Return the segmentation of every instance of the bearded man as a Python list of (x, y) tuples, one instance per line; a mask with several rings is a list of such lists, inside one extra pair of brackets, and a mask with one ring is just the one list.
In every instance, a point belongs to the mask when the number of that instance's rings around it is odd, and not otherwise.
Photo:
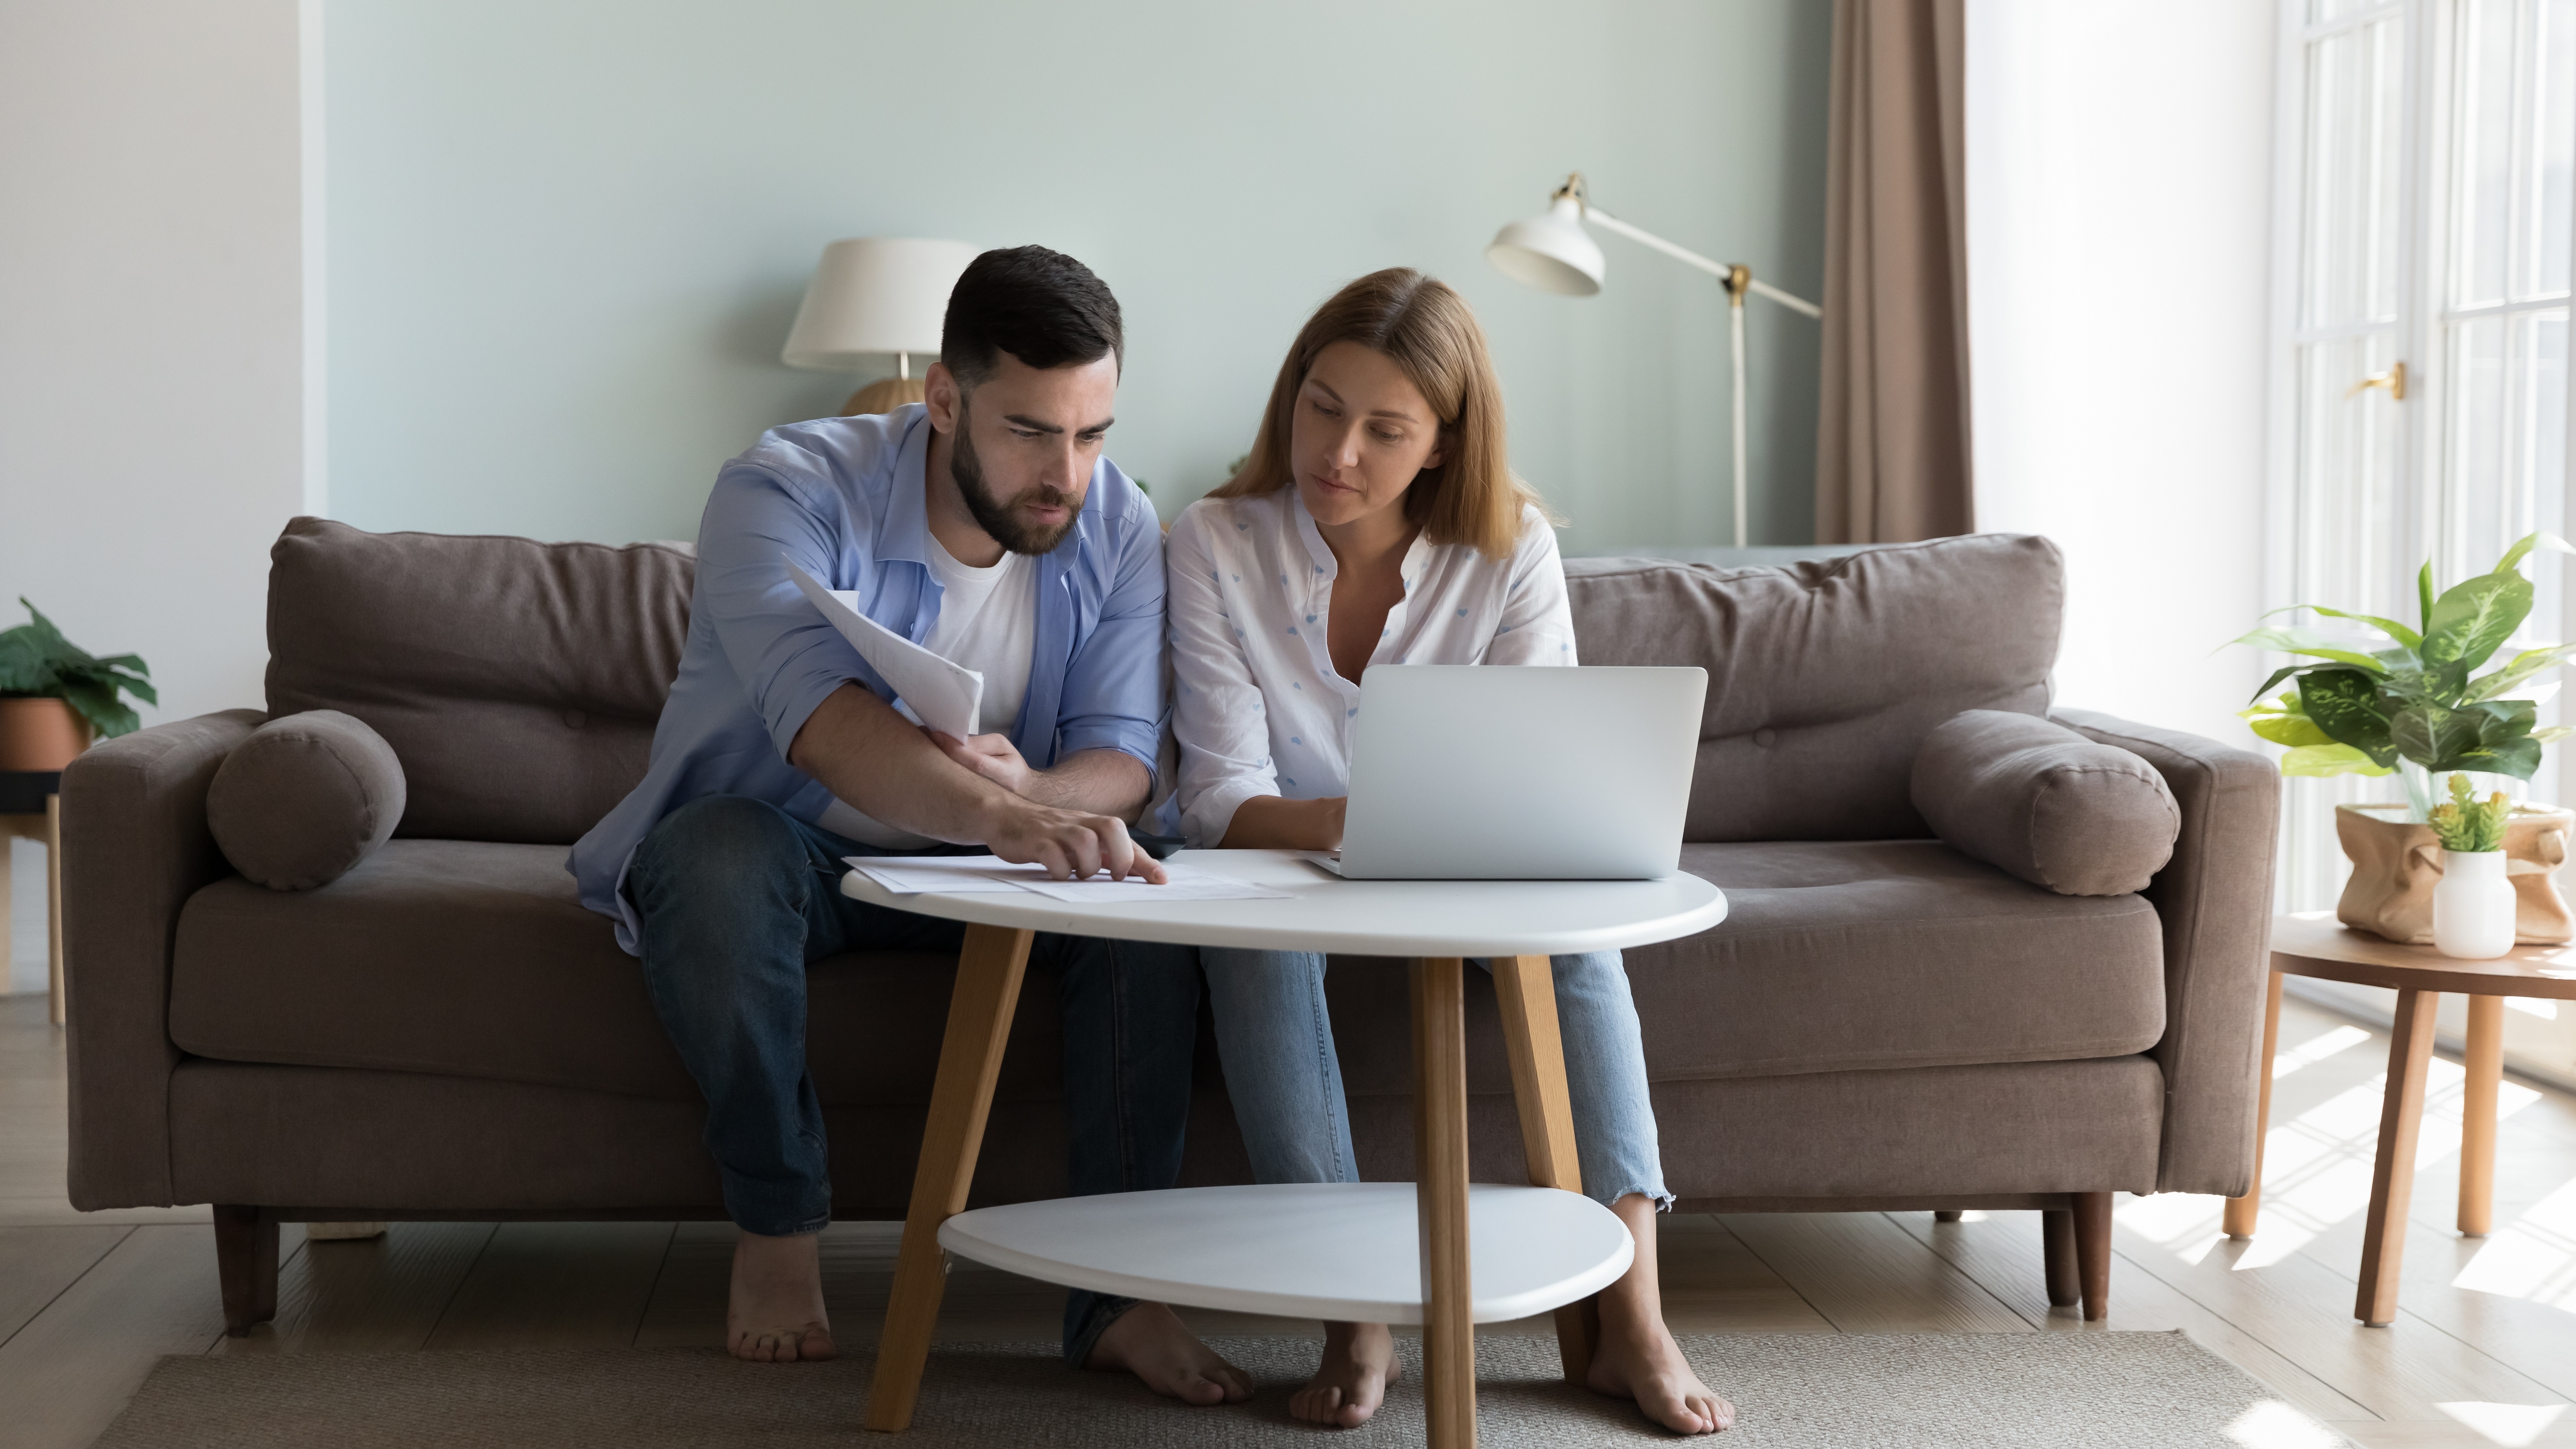
[[(852, 901), (838, 891), (844, 856), (974, 849), (1067, 875), (1164, 876), (1125, 831), (1152, 792), (1162, 701), (1164, 569), (1158, 517), (1140, 489), (1103, 456), (1124, 350), (1118, 305), (1107, 287), (1078, 261), (1036, 246), (982, 254), (956, 283), (923, 405), (776, 428), (721, 470), (702, 520), (688, 639), (641, 785), (573, 849), (584, 905), (616, 919), (620, 946), (639, 957), (656, 1011), (710, 1107), (705, 1135), (738, 1236), (727, 1316), (734, 1354), (774, 1363), (831, 1356), (816, 1240), (832, 1209), (822, 1109), (806, 1066), (806, 968), (818, 958), (858, 949), (955, 951), (963, 926)], [(1177, 1180), (1195, 1029), (1199, 966), (1189, 948), (1039, 935), (1031, 962), (1052, 959), (1061, 979), (1072, 1192), (1165, 1189)], [(1066, 1358), (1075, 1366), (1132, 1370), (1158, 1391), (1204, 1404), (1247, 1398), (1250, 1380), (1199, 1343), (1167, 1308), (1077, 1291), (1066, 1311)], [(984, 677), (983, 718), (1000, 730), (961, 741), (929, 733), (893, 708), (893, 692), (791, 581), (790, 560), (889, 628)]]

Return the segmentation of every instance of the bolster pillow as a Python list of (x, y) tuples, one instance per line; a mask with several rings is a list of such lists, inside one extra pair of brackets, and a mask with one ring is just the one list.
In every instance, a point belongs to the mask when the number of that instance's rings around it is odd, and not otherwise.
[(2139, 755), (2094, 741), (2041, 716), (1976, 709), (1958, 714), (1932, 731), (1917, 754), (1911, 778), (1911, 801), (1944, 844), (2059, 895), (2117, 895), (2141, 891), (2170, 858), (2179, 831), (2179, 810), (2162, 776)]
[(206, 806), (208, 825), (225, 857), (244, 877), (277, 891), (299, 891), (326, 885), (362, 862), (387, 840), (405, 811), (407, 792), (401, 764), (390, 745), (364, 722), (338, 711), (315, 710), (272, 719), (229, 752), (210, 785)]

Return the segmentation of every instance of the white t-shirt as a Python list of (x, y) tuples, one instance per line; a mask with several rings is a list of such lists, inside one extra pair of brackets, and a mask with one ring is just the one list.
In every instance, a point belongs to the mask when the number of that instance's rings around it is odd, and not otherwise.
[[(956, 560), (933, 535), (927, 535), (930, 571), (942, 590), (939, 614), (923, 645), (930, 651), (984, 677), (978, 728), (983, 733), (1009, 733), (1017, 722), (1026, 697), (1034, 652), (1037, 559), (1007, 550), (994, 566), (975, 569)], [(929, 838), (883, 824), (842, 801), (833, 800), (816, 823), (837, 834), (887, 849), (916, 849), (938, 843)]]

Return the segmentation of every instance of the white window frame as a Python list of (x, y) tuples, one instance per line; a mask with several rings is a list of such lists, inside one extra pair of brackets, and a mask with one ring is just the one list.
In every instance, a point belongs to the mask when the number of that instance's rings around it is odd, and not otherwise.
[[(2470, 318), (2570, 305), (2529, 299), (2487, 307), (2450, 309), (2453, 229), (2461, 145), (2452, 116), (2462, 0), (2380, 0), (2318, 24), (2308, 20), (2312, 0), (2278, 0), (2272, 305), (2265, 595), (2267, 609), (2304, 603), (2367, 607), (2341, 598), (2302, 598), (2299, 499), (2303, 414), (2300, 348), (2339, 329), (2303, 329), (2308, 233), (2310, 44), (2329, 35), (2396, 16), (2404, 47), (2399, 154), (2398, 312), (2393, 330), (2395, 355), (2408, 364), (2408, 392), (2395, 417), (2400, 509), (2394, 545), (2409, 567), (2428, 556), (2446, 585), (2493, 561), (2459, 556), (2471, 551), (2455, 526), (2460, 510), (2449, 476), (2451, 385), (2447, 325)], [(2285, 792), (2283, 851), (2276, 895), (2282, 909), (2330, 909), (2333, 899), (2314, 899), (2314, 859), (2296, 853), (2334, 850), (2328, 798), (2402, 799), (2395, 780), (2359, 781), (2344, 776), (2341, 789), (2295, 788)], [(2505, 1013), (2507, 1062), (2519, 1069), (2576, 1086), (2576, 1011), (2560, 1004), (2552, 1020), (2529, 1011)], [(2386, 1021), (2390, 993), (2301, 979), (2299, 992)], [(2531, 798), (2567, 804), (2573, 740), (2552, 746)], [(2559, 576), (2572, 586), (2543, 587), (2557, 603), (2555, 639), (2576, 639), (2576, 569)], [(2570, 436), (2560, 497), (2576, 494), (2576, 354), (2567, 362)], [(2455, 1039), (2461, 1027), (2461, 1002), (2446, 996), (2443, 1029)], [(2576, 498), (2569, 498), (2563, 516), (2576, 525)], [(2562, 873), (2562, 888), (2576, 890), (2576, 875)]]

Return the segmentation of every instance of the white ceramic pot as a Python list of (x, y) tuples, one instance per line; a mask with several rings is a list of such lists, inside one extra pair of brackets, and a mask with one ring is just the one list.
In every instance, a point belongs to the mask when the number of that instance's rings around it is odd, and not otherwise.
[(2481, 852), (2444, 851), (2444, 873), (2434, 889), (2432, 905), (2434, 944), (2443, 955), (2463, 959), (2493, 959), (2509, 953), (2516, 941), (2517, 893), (2507, 877), (2507, 855), (2501, 850)]

